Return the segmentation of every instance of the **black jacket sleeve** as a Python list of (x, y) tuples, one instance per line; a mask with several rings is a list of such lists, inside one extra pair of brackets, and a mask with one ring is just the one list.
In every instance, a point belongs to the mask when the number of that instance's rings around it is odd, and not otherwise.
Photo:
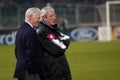
[[(42, 32), (38, 33), (39, 40), (42, 45), (44, 50), (49, 53), (53, 55), (62, 55), (65, 51), (66, 49), (61, 48), (61, 47), (56, 44), (51, 40), (47, 38), (48, 33), (47, 33)], [(57, 40), (58, 40), (58, 39), (57, 38)], [(63, 43), (63, 42), (62, 41), (62, 43)]]

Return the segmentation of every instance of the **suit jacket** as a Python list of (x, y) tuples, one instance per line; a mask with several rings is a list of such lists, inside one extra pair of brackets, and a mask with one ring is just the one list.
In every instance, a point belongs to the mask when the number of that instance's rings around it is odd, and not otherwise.
[(24, 78), (24, 74), (26, 70), (27, 70), (29, 74), (33, 74), (41, 72), (41, 73), (44, 72), (43, 69), (44, 66), (42, 65), (44, 64), (43, 55), (41, 48), (39, 44), (36, 32), (29, 24), (25, 22), (18, 30), (16, 35), (15, 46), (15, 55), (17, 60), (16, 65), (15, 74), (14, 72), (14, 77), (17, 78), (23, 79)]

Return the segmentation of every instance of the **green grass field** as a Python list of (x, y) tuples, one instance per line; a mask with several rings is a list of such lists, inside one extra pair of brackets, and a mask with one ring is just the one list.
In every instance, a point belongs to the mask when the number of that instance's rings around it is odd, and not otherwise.
[[(120, 41), (104, 42), (96, 42), (92, 41), (94, 42), (73, 42), (71, 43), (69, 48), (66, 53), (66, 56), (68, 60), (70, 67), (72, 75), (73, 80), (120, 80)], [(15, 46), (0, 46), (0, 80), (16, 80), (18, 79), (14, 79), (13, 76), (15, 65), (14, 47)]]

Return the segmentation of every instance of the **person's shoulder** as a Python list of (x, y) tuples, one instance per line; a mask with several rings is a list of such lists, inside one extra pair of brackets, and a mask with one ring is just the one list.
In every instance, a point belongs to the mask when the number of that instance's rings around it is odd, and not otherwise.
[(25, 22), (21, 24), (19, 28), (20, 29), (28, 28), (29, 24), (28, 24)]
[(37, 30), (37, 34), (40, 35), (45, 35), (50, 32), (47, 26), (42, 23), (40, 23), (39, 28)]
[(41, 31), (46, 31), (47, 30), (47, 26), (42, 22), (40, 22), (38, 30), (39, 29)]
[(22, 31), (26, 33), (29, 32), (34, 32), (34, 29), (28, 24), (24, 22), (18, 29), (18, 31)]

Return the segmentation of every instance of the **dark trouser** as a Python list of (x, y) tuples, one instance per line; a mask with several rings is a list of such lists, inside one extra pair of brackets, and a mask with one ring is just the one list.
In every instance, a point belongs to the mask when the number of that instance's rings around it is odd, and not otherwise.
[(37, 74), (29, 75), (27, 71), (25, 73), (25, 78), (23, 79), (17, 79), (20, 80), (41, 80), (39, 74)]

